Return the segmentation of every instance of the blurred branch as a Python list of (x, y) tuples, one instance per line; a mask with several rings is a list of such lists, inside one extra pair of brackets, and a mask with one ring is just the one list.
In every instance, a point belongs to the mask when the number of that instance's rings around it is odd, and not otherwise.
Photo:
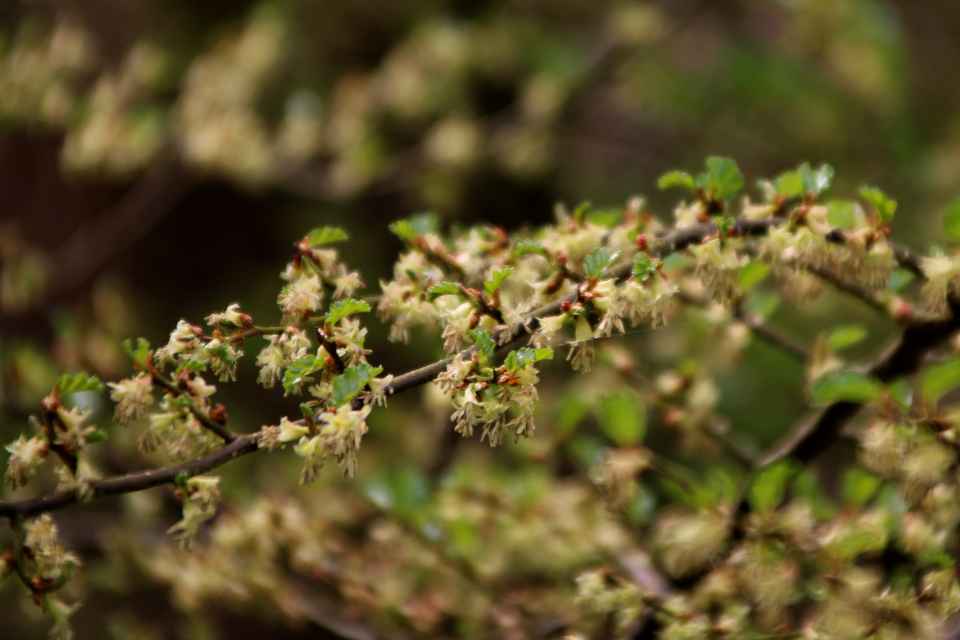
[(54, 299), (68, 294), (93, 278), (112, 260), (133, 244), (151, 229), (187, 191), (191, 183), (190, 178), (178, 161), (168, 161), (156, 166), (125, 194), (119, 202), (86, 225), (79, 228), (69, 240), (52, 252), (51, 260), (53, 268), (46, 293), (47, 299)]

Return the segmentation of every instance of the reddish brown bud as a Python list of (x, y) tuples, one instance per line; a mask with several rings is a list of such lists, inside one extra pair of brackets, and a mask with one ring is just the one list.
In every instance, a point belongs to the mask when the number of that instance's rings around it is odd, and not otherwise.
[(210, 409), (209, 416), (214, 423), (221, 425), (225, 425), (228, 420), (228, 414), (225, 406), (221, 403), (217, 403), (214, 407)]
[(563, 251), (559, 249), (555, 251), (555, 260), (557, 265), (561, 267), (565, 267), (567, 263), (567, 257)]
[(636, 238), (636, 246), (638, 250), (643, 252), (647, 251), (648, 247), (648, 239), (646, 234), (638, 234)]
[(569, 311), (571, 307), (571, 303), (568, 301), (563, 301), (561, 305), (561, 311), (564, 313), (570, 312)]

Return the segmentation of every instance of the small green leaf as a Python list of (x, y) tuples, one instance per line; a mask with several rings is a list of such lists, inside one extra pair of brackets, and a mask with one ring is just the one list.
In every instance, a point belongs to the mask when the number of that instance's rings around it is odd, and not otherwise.
[(572, 213), (572, 217), (578, 222), (582, 221), (585, 217), (587, 213), (590, 209), (592, 205), (589, 201), (585, 201), (580, 203)]
[(546, 359), (553, 360), (553, 350), (549, 348), (522, 348), (509, 353), (504, 362), (507, 371), (515, 372), (525, 367), (528, 363), (532, 363)]
[(946, 238), (954, 243), (960, 243), (960, 196), (949, 203), (943, 215), (943, 227)]
[(459, 286), (454, 282), (443, 282), (432, 286), (428, 291), (425, 299), (429, 302), (433, 302), (438, 298), (445, 295), (452, 295), (463, 296), (462, 292)]
[(897, 208), (897, 201), (892, 199), (879, 188), (867, 186), (862, 186), (860, 192), (861, 197), (872, 205), (877, 212), (881, 222), (889, 222), (893, 217)]
[(642, 443), (645, 437), (647, 422), (645, 409), (639, 397), (632, 393), (625, 391), (619, 391), (602, 396), (597, 407), (597, 417), (602, 432), (617, 446), (632, 446)]
[(756, 260), (752, 260), (739, 269), (739, 274), (740, 290), (744, 293), (748, 292), (763, 281), (768, 275), (770, 271), (770, 266), (762, 262)]
[(859, 509), (865, 506), (877, 492), (882, 483), (881, 479), (856, 466), (853, 466), (849, 468), (844, 477), (843, 486), (843, 494), (845, 503), (855, 508)]
[(936, 405), (945, 394), (960, 386), (960, 358), (953, 358), (929, 366), (921, 375), (920, 391), (925, 400), (932, 405)]
[(635, 279), (640, 282), (644, 282), (658, 271), (661, 265), (661, 261), (657, 259), (652, 259), (643, 252), (638, 252), (635, 257), (633, 272)]
[(772, 184), (777, 195), (783, 198), (790, 198), (802, 195), (804, 188), (804, 181), (802, 176), (799, 171), (788, 171), (783, 173), (774, 180)]
[(823, 375), (814, 382), (810, 400), (814, 406), (820, 407), (839, 402), (848, 402), (862, 404), (866, 404), (880, 399), (883, 393), (883, 385), (875, 378), (861, 372), (849, 370), (840, 370)]
[(619, 251), (614, 252), (612, 256), (605, 247), (598, 247), (593, 249), (584, 261), (584, 273), (587, 278), (599, 278), (608, 267), (616, 260), (619, 255)]
[(325, 363), (314, 355), (308, 355), (289, 364), (284, 372), (282, 385), (286, 392), (292, 392), (294, 387), (310, 380), (308, 376), (321, 370), (326, 366)]
[(194, 360), (180, 360), (176, 369), (173, 378), (177, 378), (182, 372), (187, 371), (194, 373), (200, 373), (207, 370), (207, 365), (202, 362)]
[(694, 193), (697, 191), (697, 185), (693, 177), (688, 173), (675, 170), (662, 175), (658, 180), (657, 185), (658, 189), (663, 190), (676, 187), (682, 188)]
[(903, 293), (916, 276), (910, 271), (902, 267), (896, 267), (891, 271), (888, 288), (895, 293)]
[(175, 486), (180, 487), (185, 487), (188, 480), (190, 479), (191, 475), (188, 471), (181, 471), (174, 476), (173, 482)]
[(592, 404), (574, 393), (565, 393), (559, 403), (556, 412), (556, 424), (561, 433), (565, 434), (571, 432), (586, 416), (592, 408)]
[(86, 439), (87, 443), (92, 444), (107, 442), (108, 440), (108, 435), (106, 431), (100, 430), (94, 430), (94, 431), (86, 435)]
[(389, 230), (400, 239), (406, 241), (411, 241), (416, 239), (417, 235), (411, 224), (408, 220), (399, 220), (389, 224)]
[(61, 396), (86, 391), (103, 392), (104, 386), (97, 376), (91, 376), (84, 372), (80, 372), (73, 375), (69, 374), (65, 374), (60, 377), (56, 384)]
[(706, 189), (709, 195), (716, 200), (725, 200), (735, 195), (744, 186), (745, 181), (736, 164), (732, 159), (714, 156), (706, 159), (707, 173), (698, 177), (697, 182)]
[(744, 309), (747, 313), (759, 315), (761, 319), (769, 319), (778, 308), (781, 302), (781, 298), (779, 294), (771, 291), (754, 291), (751, 295), (746, 298), (744, 304)]
[(804, 163), (798, 170), (803, 182), (803, 189), (804, 193), (809, 193), (818, 196), (830, 186), (834, 175), (834, 170), (831, 165), (826, 164), (822, 165), (818, 170), (813, 171), (808, 163)]
[(316, 413), (314, 409), (307, 403), (300, 403), (299, 406), (303, 416), (308, 419), (312, 420)]
[(731, 233), (736, 223), (735, 217), (721, 217), (718, 221), (717, 225), (718, 229), (718, 237), (723, 238), (728, 237)]
[(846, 230), (853, 230), (860, 226), (857, 219), (856, 207), (854, 202), (847, 200), (830, 200), (827, 204), (827, 222), (834, 227)]
[(771, 463), (758, 470), (747, 492), (747, 501), (753, 511), (760, 515), (766, 515), (775, 510), (781, 502), (788, 485), (803, 469), (802, 464), (791, 458), (786, 458)]
[(544, 255), (545, 252), (542, 243), (539, 241), (528, 239), (518, 241), (514, 247), (514, 255), (518, 257), (530, 253), (534, 253)]
[(367, 302), (352, 298), (342, 299), (331, 304), (330, 309), (325, 318), (325, 324), (334, 325), (340, 320), (352, 314), (370, 312), (371, 308)]
[(468, 334), (478, 346), (478, 353), (481, 363), (492, 357), (497, 344), (489, 335), (486, 331), (474, 329), (469, 331)]
[(133, 347), (131, 342), (128, 338), (121, 343), (121, 347), (128, 356), (141, 366), (145, 366), (150, 354), (150, 343), (145, 339), (141, 337), (137, 339), (136, 349)]
[(438, 232), (439, 226), (437, 216), (432, 213), (428, 212), (413, 216), (410, 218), (393, 222), (389, 226), (390, 231), (402, 240), (407, 241), (413, 241), (419, 236), (429, 234), (434, 234)]
[(506, 266), (493, 273), (493, 279), (485, 282), (484, 285), (485, 290), (488, 297), (493, 297), (499, 289), (506, 278), (516, 272), (515, 268), (510, 266)]
[(334, 379), (331, 401), (338, 407), (350, 401), (361, 391), (366, 387), (370, 380), (382, 372), (382, 367), (373, 367), (365, 362), (359, 365), (348, 367)]
[(623, 211), (618, 208), (607, 208), (588, 211), (586, 217), (588, 221), (598, 226), (608, 228), (612, 228), (618, 225), (623, 219)]
[(348, 236), (344, 230), (338, 227), (323, 227), (312, 230), (308, 233), (305, 238), (308, 244), (312, 247), (316, 247), (328, 244), (342, 242), (348, 240)]
[(852, 324), (838, 327), (829, 332), (827, 336), (827, 341), (831, 350), (836, 352), (853, 346), (860, 343), (867, 337), (868, 333), (866, 327), (860, 324)]

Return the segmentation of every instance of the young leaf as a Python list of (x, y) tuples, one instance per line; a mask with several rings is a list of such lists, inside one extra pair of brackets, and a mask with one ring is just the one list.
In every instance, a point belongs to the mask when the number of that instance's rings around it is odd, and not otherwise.
[(582, 221), (592, 206), (592, 203), (588, 201), (584, 201), (576, 207), (571, 216), (578, 222)]
[(945, 235), (952, 243), (960, 243), (960, 196), (949, 204), (943, 214), (943, 226)]
[(877, 212), (881, 222), (889, 222), (893, 217), (897, 208), (897, 201), (891, 198), (877, 187), (863, 186), (860, 191), (861, 197), (872, 205)]
[(478, 354), (482, 362), (490, 358), (493, 354), (496, 347), (496, 343), (489, 335), (486, 331), (474, 329), (469, 331), (468, 335), (474, 340), (478, 347)]
[(683, 188), (694, 193), (697, 191), (697, 185), (693, 177), (688, 173), (675, 170), (661, 176), (658, 180), (657, 185), (658, 189), (663, 190), (675, 187)]
[(514, 372), (518, 371), (526, 366), (526, 364), (535, 362), (546, 359), (553, 360), (553, 350), (549, 348), (523, 348), (510, 352), (504, 362), (507, 371)]
[(661, 261), (657, 259), (652, 259), (643, 252), (638, 252), (635, 257), (635, 263), (633, 269), (634, 278), (638, 281), (643, 282), (655, 274), (661, 265)]
[(616, 260), (619, 255), (619, 250), (612, 255), (603, 247), (597, 247), (591, 251), (584, 261), (584, 273), (587, 278), (599, 278), (608, 267)]
[(699, 175), (697, 182), (706, 189), (709, 195), (716, 200), (725, 200), (735, 195), (744, 186), (745, 181), (736, 164), (732, 159), (714, 156), (707, 159), (707, 173)]
[(868, 333), (867, 329), (863, 325), (857, 324), (852, 324), (834, 328), (827, 336), (827, 341), (831, 350), (835, 352), (848, 348), (860, 343), (867, 337)]
[(896, 293), (903, 293), (907, 287), (916, 277), (911, 271), (902, 267), (896, 267), (890, 272), (889, 289)]
[(838, 228), (848, 230), (856, 229), (859, 225), (855, 205), (852, 201), (846, 200), (830, 200), (827, 204), (827, 222), (831, 225)]
[(371, 308), (367, 302), (351, 298), (348, 298), (343, 300), (337, 301), (331, 304), (329, 312), (326, 314), (325, 323), (330, 325), (334, 325), (340, 320), (352, 314), (370, 312)]
[(720, 217), (717, 224), (718, 230), (718, 236), (721, 238), (729, 237), (736, 223), (735, 217)]
[(395, 235), (402, 240), (407, 241), (411, 241), (416, 239), (417, 235), (411, 224), (408, 220), (399, 220), (390, 224), (388, 228)]
[(844, 477), (843, 490), (844, 501), (849, 505), (857, 509), (863, 508), (875, 494), (880, 487), (882, 483), (881, 479), (856, 466), (853, 466), (849, 468)]
[(428, 212), (413, 216), (409, 219), (399, 220), (394, 222), (389, 225), (389, 229), (402, 240), (407, 241), (415, 240), (417, 236), (437, 233), (439, 226), (437, 216), (432, 213)]
[(864, 404), (878, 400), (883, 392), (883, 385), (876, 379), (864, 373), (850, 370), (840, 370), (823, 375), (814, 382), (810, 400), (814, 406), (820, 407), (839, 402), (848, 402)]
[(770, 266), (760, 261), (752, 260), (739, 269), (739, 280), (741, 292), (748, 292), (764, 280), (768, 275), (770, 271)]
[(292, 392), (294, 387), (303, 383), (309, 380), (308, 376), (316, 372), (321, 370), (325, 367), (325, 363), (313, 355), (308, 355), (289, 364), (284, 372), (282, 385), (286, 392)]
[(359, 365), (348, 367), (334, 380), (331, 400), (337, 408), (350, 401), (361, 391), (366, 387), (370, 380), (383, 371), (382, 367), (373, 367), (365, 362)]
[(935, 405), (950, 391), (960, 386), (960, 358), (953, 358), (932, 365), (922, 374), (920, 387), (921, 393), (928, 403)]
[(608, 228), (612, 228), (619, 224), (623, 219), (623, 210), (616, 208), (609, 208), (605, 209), (597, 209), (588, 211), (586, 217), (588, 221), (598, 226)]
[(753, 511), (760, 515), (769, 514), (779, 506), (788, 485), (802, 470), (802, 466), (798, 461), (791, 458), (786, 458), (771, 463), (758, 470), (747, 492), (747, 501)]
[(829, 164), (823, 164), (818, 170), (814, 171), (807, 162), (800, 166), (799, 173), (803, 183), (803, 192), (812, 194), (818, 196), (830, 186), (834, 175), (834, 169)]
[(104, 386), (97, 376), (91, 376), (84, 372), (80, 372), (74, 375), (65, 374), (60, 377), (56, 384), (61, 396), (79, 392), (88, 391), (103, 392)]
[(617, 446), (632, 446), (642, 443), (644, 439), (647, 425), (645, 408), (639, 397), (632, 393), (625, 391), (619, 391), (602, 396), (597, 407), (597, 417), (602, 432)]
[(145, 366), (149, 357), (150, 347), (150, 343), (145, 339), (141, 337), (137, 339), (136, 349), (133, 347), (131, 342), (128, 338), (121, 343), (121, 347), (128, 356), (141, 366)]
[(312, 247), (316, 247), (328, 244), (346, 241), (348, 237), (345, 231), (338, 227), (322, 227), (310, 231), (306, 236), (307, 243)]
[(499, 289), (506, 278), (516, 272), (515, 268), (510, 266), (506, 266), (493, 273), (493, 279), (485, 282), (484, 285), (485, 291), (488, 297), (493, 297)]
[(433, 302), (438, 298), (445, 295), (455, 295), (462, 296), (462, 293), (456, 282), (442, 282), (431, 287), (427, 292), (426, 300), (429, 302)]
[(575, 428), (586, 416), (592, 408), (592, 404), (574, 393), (564, 394), (557, 407), (555, 420), (557, 427), (562, 434), (567, 434)]
[(544, 255), (544, 249), (541, 242), (529, 239), (518, 241), (514, 248), (514, 255), (518, 257), (530, 253), (534, 253)]
[(772, 184), (777, 195), (783, 198), (787, 198), (796, 197), (802, 195), (804, 188), (804, 181), (802, 176), (799, 171), (788, 171), (783, 173), (774, 180)]

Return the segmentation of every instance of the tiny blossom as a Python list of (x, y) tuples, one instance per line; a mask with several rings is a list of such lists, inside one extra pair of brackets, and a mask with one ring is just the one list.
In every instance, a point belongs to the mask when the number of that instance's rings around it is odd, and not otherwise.
[(111, 389), (110, 396), (111, 400), (118, 403), (114, 413), (113, 421), (119, 424), (127, 424), (132, 421), (141, 419), (149, 413), (149, 407), (154, 403), (152, 377), (144, 372), (135, 377), (122, 380), (118, 383), (107, 383)]
[(58, 538), (58, 528), (49, 514), (44, 514), (31, 522), (25, 525), (26, 535), (23, 544), (30, 552), (39, 576), (46, 580), (56, 580), (68, 578), (73, 569), (80, 565), (80, 561), (74, 554), (66, 552), (60, 544)]
[(323, 292), (322, 285), (318, 276), (307, 276), (297, 279), (286, 286), (278, 298), (278, 303), (285, 316), (296, 319), (302, 318), (320, 309), (322, 304)]
[(867, 288), (874, 291), (882, 291), (888, 288), (891, 272), (898, 264), (889, 243), (884, 240), (880, 240), (872, 245), (864, 258), (858, 279)]
[(595, 351), (593, 343), (594, 333), (584, 313), (576, 317), (575, 326), (575, 340), (570, 343), (570, 350), (567, 357), (568, 362), (572, 360), (571, 364), (574, 370), (585, 372), (589, 371), (595, 358)]
[(76, 454), (83, 450), (87, 444), (86, 436), (95, 431), (96, 426), (83, 426), (92, 413), (92, 409), (87, 409), (82, 411), (78, 409), (68, 410), (60, 406), (56, 411), (59, 420), (55, 426), (55, 434), (54, 443), (63, 447), (68, 453)]
[(441, 321), (444, 325), (442, 336), (444, 343), (444, 351), (449, 354), (459, 352), (462, 348), (463, 341), (470, 330), (474, 328), (476, 319), (474, 306), (467, 301), (452, 310), (443, 310), (440, 314)]
[(49, 448), (46, 439), (38, 436), (28, 439), (22, 433), (18, 439), (4, 448), (11, 454), (5, 475), (5, 481), (12, 485), (14, 489), (25, 485), (36, 473), (47, 453)]
[(637, 484), (635, 479), (650, 465), (651, 457), (649, 450), (641, 448), (626, 448), (606, 452), (600, 462), (591, 469), (590, 476), (591, 481), (599, 487), (609, 507), (614, 510), (622, 510), (628, 507), (636, 495)]
[(388, 392), (390, 389), (390, 384), (395, 377), (391, 374), (378, 378), (371, 379), (369, 383), (370, 392), (365, 401), (372, 405), (386, 407), (387, 405)]
[(334, 298), (340, 299), (346, 297), (351, 297), (355, 294), (356, 290), (364, 286), (361, 280), (358, 272), (353, 272), (336, 278), (334, 282), (335, 286)]
[(949, 294), (957, 294), (960, 289), (960, 260), (956, 257), (940, 256), (922, 258), (921, 268), (927, 280), (920, 291), (924, 302), (924, 312), (935, 318), (945, 319), (951, 316), (950, 306), (948, 298)]
[(183, 499), (183, 518), (168, 529), (167, 534), (175, 534), (180, 548), (190, 550), (201, 525), (214, 516), (221, 498), (221, 494), (218, 485), (221, 478), (213, 476), (195, 476), (188, 479), (183, 487), (177, 491), (179, 497)]
[(557, 316), (544, 317), (538, 319), (538, 328), (533, 334), (530, 341), (535, 347), (540, 348), (549, 346), (555, 334), (561, 329), (564, 322), (569, 316), (564, 314)]
[(730, 242), (722, 242), (717, 238), (706, 243), (694, 247), (690, 249), (698, 258), (695, 274), (700, 277), (705, 288), (709, 291), (712, 298), (722, 304), (727, 305), (733, 298), (739, 294), (739, 276), (740, 268), (748, 262), (748, 258), (744, 256), (738, 256)]
[(366, 420), (371, 410), (371, 406), (367, 405), (358, 410), (353, 410), (347, 402), (335, 412), (325, 412), (320, 417), (320, 421), (324, 423), (319, 435), (324, 449), (329, 455), (336, 456), (344, 477), (352, 477), (356, 475), (357, 457), (363, 435), (368, 431)]
[(660, 553), (659, 557), (670, 576), (682, 577), (698, 570), (712, 562), (727, 547), (727, 532), (730, 514), (728, 507), (727, 508), (701, 509), (695, 512), (665, 511), (658, 520), (653, 531), (654, 543)]
[(466, 378), (473, 370), (474, 364), (471, 358), (460, 354), (452, 360), (445, 371), (436, 377), (435, 382), (444, 393), (448, 393), (462, 384)]
[(208, 316), (205, 319), (208, 325), (214, 326), (224, 324), (236, 327), (247, 327), (252, 326), (252, 321), (249, 315), (239, 311), (239, 304), (235, 303), (228, 306), (225, 312), (221, 313), (215, 313)]
[(499, 334), (497, 342), (501, 345), (508, 343), (523, 329), (528, 330), (529, 323), (517, 309), (507, 308), (502, 311), (502, 313), (505, 323), (496, 327)]
[(322, 468), (326, 453), (323, 448), (320, 436), (318, 435), (311, 437), (302, 437), (295, 447), (294, 452), (300, 457), (304, 458), (304, 465), (302, 469), (299, 482), (304, 485), (312, 483)]
[(198, 338), (202, 336), (202, 332), (198, 327), (194, 327), (184, 320), (179, 320), (177, 327), (171, 334), (167, 345), (157, 350), (155, 355), (158, 364), (162, 364), (166, 362), (174, 363), (181, 354), (191, 352), (198, 346)]

